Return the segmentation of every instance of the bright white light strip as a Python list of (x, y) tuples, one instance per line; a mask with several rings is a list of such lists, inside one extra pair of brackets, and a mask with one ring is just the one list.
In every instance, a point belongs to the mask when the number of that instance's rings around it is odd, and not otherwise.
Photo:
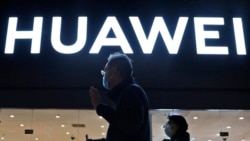
[[(120, 46), (123, 52), (129, 54), (133, 54), (133, 52), (123, 32), (123, 31), (120, 26), (116, 17), (112, 16), (108, 16), (110, 17), (107, 17), (98, 35), (89, 52), (91, 54), (98, 54), (103, 46), (110, 46), (108, 47)], [(107, 38), (108, 34), (109, 34), (110, 30), (112, 30), (116, 37), (114, 38)]]
[(205, 54), (222, 55), (229, 54), (227, 46), (206, 46), (205, 41), (205, 39), (209, 39), (207, 38), (214, 39), (219, 39), (219, 32), (217, 31), (205, 31), (204, 26), (207, 25), (224, 25), (224, 18), (220, 17), (208, 17), (210, 18), (202, 17), (195, 17), (194, 19), (195, 33), (197, 50), (197, 54)]
[(133, 16), (129, 17), (129, 18), (138, 40), (141, 46), (143, 53), (147, 54), (151, 54), (153, 50), (155, 43), (159, 34), (161, 34), (161, 35), (166, 46), (170, 54), (177, 54), (179, 49), (180, 44), (182, 40), (183, 35), (187, 24), (188, 18), (189, 17), (181, 17), (179, 18), (175, 33), (174, 32), (173, 40), (166, 25), (164, 21), (163, 17), (155, 17), (148, 37), (146, 37), (146, 36), (140, 21), (138, 17), (131, 17)]
[(41, 17), (36, 17), (34, 18), (33, 31), (17, 31), (17, 24), (18, 18), (16, 17), (10, 17), (9, 20), (7, 32), (7, 36), (5, 48), (5, 54), (13, 54), (14, 52), (15, 40), (18, 39), (32, 39), (31, 49), (31, 53), (33, 54), (37, 54), (40, 53), (40, 49), (41, 39), (42, 30), (43, 18)]
[(238, 55), (244, 55), (248, 54), (246, 52), (246, 47), (245, 43), (244, 32), (243, 28), (242, 19), (240, 18), (233, 18), (234, 32), (236, 44), (236, 50)]
[(85, 45), (87, 36), (87, 17), (78, 17), (78, 22), (77, 35), (77, 39), (75, 43), (71, 45), (66, 45), (62, 43), (60, 39), (61, 35), (61, 17), (53, 17), (52, 25), (51, 38), (51, 42), (54, 49), (58, 52), (65, 54), (71, 54), (79, 52)]

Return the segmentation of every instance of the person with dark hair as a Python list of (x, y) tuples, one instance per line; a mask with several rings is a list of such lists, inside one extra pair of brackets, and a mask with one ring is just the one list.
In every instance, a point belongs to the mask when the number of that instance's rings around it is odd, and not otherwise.
[(103, 76), (103, 87), (110, 91), (107, 94), (107, 96), (112, 102), (112, 104), (105, 104), (101, 99), (100, 93), (98, 89), (92, 86), (90, 87), (89, 91), (91, 99), (92, 104), (96, 111), (98, 115), (103, 117), (109, 124), (109, 127), (107, 132), (106, 141), (150, 141), (150, 133), (149, 110), (149, 105), (147, 96), (143, 88), (136, 83), (133, 77), (133, 70), (132, 61), (126, 54), (118, 53), (114, 53), (109, 56), (106, 64), (104, 68), (101, 72)]
[(170, 137), (170, 140), (165, 139), (162, 141), (190, 141), (190, 136), (188, 132), (187, 133), (188, 128), (188, 124), (184, 117), (180, 115), (169, 115), (168, 118), (168, 120), (165, 125), (164, 130), (166, 135)]

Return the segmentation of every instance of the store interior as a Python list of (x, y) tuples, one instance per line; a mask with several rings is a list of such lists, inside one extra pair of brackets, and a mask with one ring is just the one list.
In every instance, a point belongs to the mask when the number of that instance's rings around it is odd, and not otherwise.
[[(86, 134), (90, 139), (104, 138), (106, 134), (108, 123), (103, 118), (98, 116), (94, 110), (78, 109), (31, 109), (9, 108), (0, 108), (0, 140), (3, 141), (71, 141), (86, 141)], [(250, 141), (250, 110), (212, 110), (214, 109), (207, 110), (201, 109), (203, 110), (167, 109), (151, 109), (150, 112), (152, 131), (152, 141), (160, 141), (168, 137), (166, 136), (162, 127), (166, 123), (168, 114), (180, 114), (185, 117), (189, 125), (188, 131), (190, 134), (190, 141)], [(228, 133), (228, 135), (223, 136), (219, 133)]]

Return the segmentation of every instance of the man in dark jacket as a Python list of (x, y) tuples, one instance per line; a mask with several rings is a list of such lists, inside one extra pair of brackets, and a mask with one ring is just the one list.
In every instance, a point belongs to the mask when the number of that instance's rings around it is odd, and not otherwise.
[(103, 104), (98, 89), (92, 86), (89, 90), (90, 95), (92, 103), (98, 115), (103, 117), (109, 124), (108, 133), (107, 131), (106, 141), (150, 141), (150, 134), (149, 111), (148, 98), (143, 88), (136, 84), (133, 78), (133, 68), (131, 60), (127, 55), (119, 53), (115, 53), (110, 55), (103, 71), (101, 71), (103, 78), (103, 87), (111, 91), (106, 96), (112, 101), (112, 105)]
[(162, 141), (190, 141), (190, 136), (188, 132), (187, 133), (188, 125), (184, 117), (180, 115), (169, 115), (168, 118), (169, 119), (165, 125), (165, 130), (164, 130), (167, 136), (168, 135), (170, 138), (170, 140), (165, 139)]

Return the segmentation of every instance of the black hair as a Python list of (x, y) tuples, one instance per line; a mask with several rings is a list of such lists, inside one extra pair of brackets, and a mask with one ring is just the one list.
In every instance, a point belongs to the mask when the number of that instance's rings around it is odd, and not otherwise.
[(184, 132), (187, 131), (188, 127), (187, 121), (185, 119), (182, 115), (169, 115), (168, 117), (169, 121), (171, 121), (175, 123), (178, 127), (178, 129), (180, 132)]

